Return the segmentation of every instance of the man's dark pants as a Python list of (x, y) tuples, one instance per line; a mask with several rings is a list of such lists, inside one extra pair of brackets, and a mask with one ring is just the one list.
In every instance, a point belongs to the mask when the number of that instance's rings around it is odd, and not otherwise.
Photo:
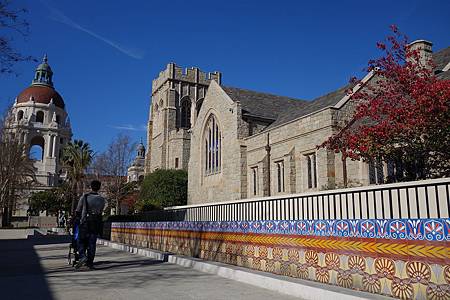
[(96, 251), (96, 247), (97, 233), (88, 233), (86, 237), (83, 239), (79, 241), (79, 249), (80, 261), (83, 257), (87, 256), (87, 265), (93, 265), (93, 263)]

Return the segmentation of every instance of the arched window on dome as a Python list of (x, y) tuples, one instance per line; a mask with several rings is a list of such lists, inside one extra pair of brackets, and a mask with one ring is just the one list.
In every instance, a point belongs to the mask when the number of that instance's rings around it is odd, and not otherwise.
[(56, 123), (60, 125), (62, 124), (60, 123), (61, 121), (61, 117), (58, 115), (56, 115)]
[(42, 111), (38, 111), (36, 114), (36, 122), (39, 123), (44, 123), (44, 112)]
[(204, 132), (204, 150), (205, 174), (209, 175), (221, 172), (221, 131), (214, 115), (211, 114), (208, 119)]
[(33, 137), (30, 143), (29, 158), (32, 160), (38, 161), (42, 161), (44, 157), (45, 141), (43, 137), (41, 136), (36, 136), (34, 137)]
[(183, 128), (189, 129), (191, 126), (191, 101), (189, 97), (186, 97), (181, 100), (180, 120), (180, 127)]
[(19, 111), (17, 115), (17, 121), (19, 121), (23, 119), (24, 115), (24, 111), (20, 110)]

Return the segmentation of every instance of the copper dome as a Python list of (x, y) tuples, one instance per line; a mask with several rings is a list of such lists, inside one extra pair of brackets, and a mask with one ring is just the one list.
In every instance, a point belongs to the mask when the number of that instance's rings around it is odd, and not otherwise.
[(17, 103), (25, 103), (29, 101), (31, 96), (36, 103), (46, 104), (50, 103), (52, 98), (54, 105), (63, 109), (65, 108), (65, 104), (60, 94), (53, 88), (49, 86), (45, 85), (32, 85), (25, 89), (18, 95), (17, 99)]

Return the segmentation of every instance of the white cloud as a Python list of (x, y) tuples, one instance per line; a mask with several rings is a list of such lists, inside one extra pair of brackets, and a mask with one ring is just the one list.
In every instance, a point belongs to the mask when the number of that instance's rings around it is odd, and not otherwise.
[(52, 6), (45, 0), (40, 1), (52, 12), (51, 18), (55, 21), (66, 25), (72, 28), (82, 31), (99, 40), (118, 50), (128, 56), (137, 59), (143, 59), (145, 52), (141, 49), (134, 49), (121, 45), (94, 32), (82, 26), (71, 19), (67, 16), (61, 11)]
[(113, 125), (109, 126), (109, 127), (120, 130), (138, 131), (145, 131), (147, 130), (147, 126), (145, 125), (141, 125), (137, 126), (130, 124), (124, 124), (122, 125)]

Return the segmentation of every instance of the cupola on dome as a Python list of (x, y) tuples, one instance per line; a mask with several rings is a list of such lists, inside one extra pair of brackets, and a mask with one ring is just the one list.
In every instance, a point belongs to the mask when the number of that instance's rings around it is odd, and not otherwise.
[(55, 106), (60, 107), (64, 110), (65, 104), (61, 96), (54, 88), (52, 80), (53, 72), (48, 62), (47, 54), (45, 55), (42, 62), (36, 69), (34, 78), (31, 85), (25, 89), (18, 95), (17, 99), (17, 103), (25, 103), (31, 101), (38, 103), (45, 104), (49, 104), (53, 102)]

